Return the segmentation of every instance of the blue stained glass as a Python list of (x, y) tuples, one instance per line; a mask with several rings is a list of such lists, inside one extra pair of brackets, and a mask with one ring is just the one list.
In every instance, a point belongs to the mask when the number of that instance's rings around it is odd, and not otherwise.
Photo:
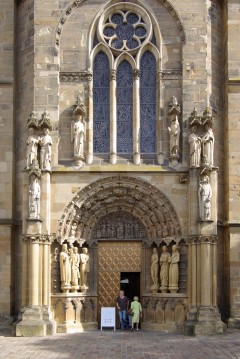
[(117, 40), (113, 40), (111, 43), (111, 46), (116, 49), (120, 50), (123, 46), (123, 41), (121, 40), (115, 39)]
[(113, 14), (111, 17), (111, 21), (115, 24), (121, 24), (123, 21), (123, 16), (121, 14), (115, 13), (117, 14)]
[(105, 53), (101, 52), (96, 55), (94, 62), (93, 71), (93, 100), (94, 104), (93, 113), (93, 149), (94, 153), (110, 153), (110, 69), (108, 57)]
[(133, 49), (139, 46), (139, 45), (138, 41), (131, 39), (133, 40), (127, 41), (127, 46), (129, 49)]
[(135, 31), (135, 35), (141, 37), (146, 35), (146, 29), (145, 28), (141, 26), (140, 28), (140, 26), (136, 28)]
[(139, 20), (139, 16), (133, 13), (132, 13), (128, 15), (127, 18), (127, 22), (130, 24), (134, 24), (138, 22)]
[(107, 28), (106, 26), (103, 32), (104, 35), (108, 37), (112, 37), (115, 33), (115, 29), (109, 26)]
[(134, 27), (133, 29), (132, 25), (123, 23), (123, 24), (118, 25), (116, 29), (116, 33), (119, 39), (122, 40), (131, 40), (133, 35), (134, 35)]
[(141, 72), (140, 81), (140, 143), (141, 153), (156, 153), (156, 60), (154, 56), (151, 52), (147, 51), (143, 55), (141, 59), (140, 66), (140, 74)]
[(133, 153), (133, 99), (132, 95), (133, 91), (133, 73), (131, 65), (125, 60), (119, 66), (117, 72), (117, 153)]

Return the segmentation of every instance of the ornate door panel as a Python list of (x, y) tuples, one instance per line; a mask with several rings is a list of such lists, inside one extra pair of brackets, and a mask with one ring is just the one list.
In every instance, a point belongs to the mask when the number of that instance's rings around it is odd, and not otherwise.
[(98, 242), (98, 291), (99, 297), (98, 304), (99, 312), (102, 306), (115, 306), (115, 301), (119, 291), (120, 281), (120, 272), (141, 272), (142, 250), (142, 242), (130, 241), (123, 241), (119, 242)]

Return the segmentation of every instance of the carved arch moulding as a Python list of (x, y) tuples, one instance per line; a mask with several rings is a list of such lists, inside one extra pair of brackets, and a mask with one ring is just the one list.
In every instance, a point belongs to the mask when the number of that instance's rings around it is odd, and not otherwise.
[[(63, 27), (66, 22), (68, 18), (74, 11), (74, 9), (78, 8), (83, 3), (85, 3), (85, 0), (74, 0), (69, 2), (69, 3), (63, 10), (56, 28), (54, 40), (55, 41), (54, 45), (57, 53), (58, 53), (60, 42), (61, 35), (63, 28)], [(179, 30), (180, 36), (182, 41), (185, 42), (185, 30), (181, 20), (179, 14), (175, 8), (170, 1), (171, 0), (159, 0), (159, 3), (165, 7), (170, 13), (172, 17), (175, 21)], [(123, 1), (107, 1), (106, 3), (100, 11), (101, 14), (104, 10), (105, 10), (110, 6), (117, 3), (121, 3)], [(146, 0), (145, 5), (141, 2), (140, 4), (137, 0), (136, 5), (139, 5), (144, 8), (148, 11), (150, 12), (150, 8), (147, 3), (147, 1)], [(135, 2), (132, 5), (134, 6)], [(99, 15), (98, 13), (97, 18)], [(128, 2), (131, 3), (131, 1)]]
[(158, 245), (164, 241), (167, 245), (172, 241), (179, 243), (182, 238), (182, 232), (180, 222), (177, 213), (169, 199), (160, 190), (149, 183), (139, 178), (123, 176), (115, 176), (99, 180), (77, 192), (70, 203), (66, 206), (58, 225), (57, 240), (62, 244), (65, 240), (70, 244), (77, 242), (81, 245), (85, 242), (90, 246), (97, 243), (98, 239), (112, 240), (116, 239), (120, 240), (131, 239), (143, 240), (148, 247), (154, 243)]

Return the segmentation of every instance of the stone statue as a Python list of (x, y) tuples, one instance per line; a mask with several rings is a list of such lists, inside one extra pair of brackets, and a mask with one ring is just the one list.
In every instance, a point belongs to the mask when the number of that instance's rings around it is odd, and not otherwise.
[(77, 223), (75, 222), (73, 222), (70, 230), (70, 236), (71, 238), (75, 238), (76, 237)]
[(202, 154), (205, 161), (209, 166), (213, 166), (213, 161), (214, 145), (214, 141), (215, 141), (213, 132), (211, 128), (207, 123), (205, 126), (205, 129), (206, 131), (202, 138)]
[(73, 251), (71, 257), (71, 284), (72, 286), (71, 291), (75, 291), (80, 288), (78, 284), (80, 276), (79, 268), (80, 262), (80, 256), (78, 252), (78, 248), (77, 247), (73, 247)]
[(171, 116), (171, 124), (169, 128), (168, 126), (168, 130), (170, 135), (170, 156), (177, 157), (179, 157), (179, 146), (180, 130), (180, 126), (178, 120), (178, 116), (174, 114), (172, 115)]
[(151, 276), (152, 278), (153, 284), (151, 287), (151, 291), (156, 294), (159, 288), (158, 276), (159, 268), (159, 258), (157, 250), (157, 248), (153, 248), (153, 253), (151, 259)]
[(84, 158), (84, 137), (85, 129), (83, 121), (83, 117), (82, 115), (78, 115), (76, 119), (73, 122), (72, 120), (71, 131), (71, 141), (74, 142), (74, 157), (77, 157)]
[(67, 244), (62, 244), (62, 250), (60, 254), (60, 271), (61, 285), (61, 289), (64, 293), (69, 292), (70, 288), (71, 275), (70, 258), (68, 251), (68, 249)]
[(162, 293), (166, 293), (168, 288), (169, 272), (169, 265), (171, 261), (171, 256), (169, 252), (167, 250), (167, 246), (163, 246), (162, 249), (162, 253), (160, 257), (160, 282), (161, 286), (160, 289)]
[(201, 155), (201, 137), (200, 137), (196, 134), (197, 126), (193, 126), (191, 129), (191, 133), (189, 137), (190, 153), (190, 167), (200, 167)]
[(80, 255), (80, 290), (83, 292), (89, 288), (87, 284), (87, 275), (90, 270), (89, 258), (88, 249), (85, 247), (82, 248), (82, 252)]
[(26, 161), (26, 168), (28, 169), (30, 168), (32, 164), (34, 159), (37, 159), (38, 150), (39, 136), (37, 136), (35, 135), (35, 131), (33, 127), (30, 127), (29, 130), (29, 135), (27, 141)]
[(173, 245), (172, 248), (172, 252), (171, 261), (169, 269), (169, 289), (171, 293), (175, 293), (178, 291), (179, 271), (179, 264), (180, 256), (177, 245)]
[(43, 130), (43, 135), (41, 136), (40, 143), (41, 148), (40, 153), (40, 167), (41, 169), (50, 171), (51, 169), (51, 152), (52, 144), (53, 144), (51, 136), (49, 134), (49, 129), (46, 127), (44, 127)]
[(199, 198), (199, 209), (200, 219), (203, 220), (210, 220), (211, 214), (211, 205), (212, 191), (211, 186), (209, 182), (209, 176), (206, 175), (205, 174), (199, 184), (198, 196)]
[(36, 175), (33, 174), (31, 177), (30, 181), (29, 190), (29, 218), (32, 219), (39, 219), (40, 215), (40, 199), (41, 191), (39, 181)]

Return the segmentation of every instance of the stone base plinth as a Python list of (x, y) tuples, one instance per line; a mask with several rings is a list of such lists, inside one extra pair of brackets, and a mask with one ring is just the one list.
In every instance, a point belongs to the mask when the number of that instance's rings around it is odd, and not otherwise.
[(233, 328), (240, 329), (240, 318), (230, 318), (228, 321), (228, 326), (229, 328)]
[(56, 326), (55, 322), (51, 318), (51, 314), (48, 309), (49, 308), (38, 306), (29, 306), (31, 307), (24, 308), (17, 323), (14, 326), (14, 333), (16, 336), (31, 337), (38, 337), (42, 336), (53, 335), (56, 331)]
[(57, 333), (77, 333), (87, 331), (93, 331), (98, 330), (98, 323), (96, 322), (89, 323), (89, 322), (87, 323), (71, 323), (57, 324)]
[(184, 325), (173, 323), (174, 322), (164, 323), (142, 322), (141, 325), (141, 329), (153, 331), (160, 331), (166, 333), (184, 333)]
[(185, 333), (188, 335), (205, 335), (220, 334), (225, 333), (227, 328), (226, 324), (221, 321), (220, 315), (217, 309), (212, 307), (202, 307), (198, 309), (195, 308), (190, 310), (188, 317), (187, 323), (185, 325)]

